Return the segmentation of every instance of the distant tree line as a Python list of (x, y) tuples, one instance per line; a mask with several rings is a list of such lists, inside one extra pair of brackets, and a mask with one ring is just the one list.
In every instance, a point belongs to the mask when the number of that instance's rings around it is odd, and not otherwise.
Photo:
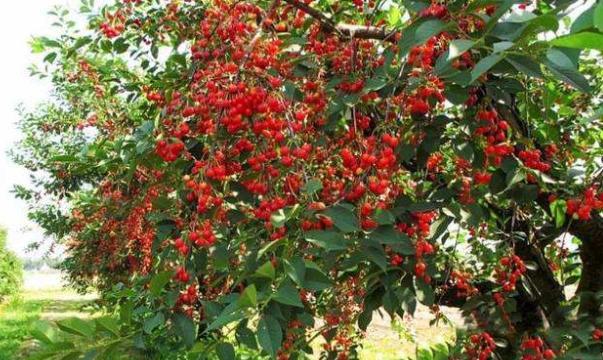
[(23, 275), (22, 270), (22, 264), (18, 257), (12, 252), (7, 249), (6, 244), (7, 232), (5, 228), (0, 228), (0, 303), (8, 297), (18, 292), (22, 284)]

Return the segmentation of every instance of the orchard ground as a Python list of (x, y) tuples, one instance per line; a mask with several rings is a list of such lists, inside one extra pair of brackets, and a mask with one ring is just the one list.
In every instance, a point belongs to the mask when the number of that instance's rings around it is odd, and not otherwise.
[(23, 292), (20, 296), (0, 305), (0, 360), (16, 360), (25, 359), (35, 345), (29, 334), (35, 323), (41, 320), (53, 321), (71, 317), (88, 317), (93, 315), (90, 305), (92, 304), (95, 298), (94, 294), (83, 296), (63, 286), (60, 271), (45, 271), (25, 272)]
[[(12, 300), (0, 306), (0, 360), (24, 359), (35, 345), (28, 335), (36, 321), (43, 320), (51, 321), (72, 317), (93, 317), (95, 294), (83, 296), (65, 286), (61, 279), (61, 273), (53, 270), (25, 272), (24, 290), (20, 297)], [(428, 326), (433, 317), (426, 308), (420, 308), (412, 319), (408, 318), (392, 326), (390, 319), (384, 314), (383, 319), (378, 313), (368, 330), (360, 358), (369, 360), (400, 359), (415, 353), (417, 348), (439, 343), (452, 341), (454, 337), (454, 329), (452, 325)], [(457, 313), (445, 310), (450, 320), (458, 326), (461, 320)]]

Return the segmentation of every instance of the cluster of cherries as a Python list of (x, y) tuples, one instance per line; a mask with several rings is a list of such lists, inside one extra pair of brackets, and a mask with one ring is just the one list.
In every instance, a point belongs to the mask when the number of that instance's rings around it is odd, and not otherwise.
[(474, 334), (470, 336), (469, 341), (465, 346), (465, 348), (468, 358), (472, 360), (486, 360), (490, 358), (496, 347), (494, 339), (488, 332), (483, 332), (478, 334)]
[(475, 134), (484, 137), (488, 141), (484, 151), (494, 165), (497, 166), (501, 163), (503, 158), (512, 154), (514, 150), (512, 146), (506, 144), (507, 136), (507, 131), (509, 127), (508, 123), (500, 117), (497, 111), (493, 109), (484, 109), (477, 112), (476, 117), (479, 127), (475, 130)]
[(168, 162), (172, 162), (178, 159), (182, 153), (185, 148), (184, 142), (177, 140), (173, 142), (169, 142), (165, 140), (159, 140), (156, 144), (155, 153), (165, 161)]
[(118, 10), (114, 14), (108, 13), (106, 15), (106, 21), (100, 24), (100, 29), (104, 36), (110, 39), (117, 37), (124, 31), (125, 27), (126, 17), (123, 12)]
[(180, 282), (185, 284), (189, 282), (190, 280), (190, 276), (184, 267), (178, 267), (174, 276), (174, 279)]
[(453, 283), (457, 291), (456, 293), (457, 297), (466, 298), (473, 295), (479, 291), (469, 282), (470, 276), (468, 273), (461, 272), (456, 270), (451, 272), (450, 279)]
[(339, 360), (346, 360), (350, 358), (350, 352), (354, 345), (353, 336), (355, 335), (354, 324), (358, 316), (363, 310), (362, 300), (366, 295), (366, 289), (362, 282), (358, 276), (351, 276), (346, 279), (335, 286), (335, 295), (332, 299), (323, 316), (325, 323), (331, 328), (323, 330), (323, 336), (326, 341), (323, 345), (323, 349), (332, 353), (333, 357)]
[(549, 171), (551, 167), (551, 165), (545, 162), (541, 159), (542, 154), (540, 150), (534, 149), (536, 150), (523, 150), (518, 153), (518, 156), (522, 161), (525, 166), (532, 169), (538, 170), (545, 173)]
[(584, 191), (582, 198), (575, 198), (567, 200), (567, 214), (571, 216), (575, 219), (583, 220), (583, 221), (591, 219), (591, 214), (593, 210), (598, 211), (603, 210), (603, 192), (597, 193), (597, 187), (591, 186)]
[(174, 246), (179, 253), (183, 256), (187, 256), (188, 255), (190, 250), (188, 246), (182, 238), (176, 238), (174, 241)]
[(215, 195), (212, 187), (209, 183), (205, 182), (198, 183), (191, 179), (189, 175), (184, 176), (185, 186), (192, 191), (187, 194), (187, 201), (197, 201), (197, 213), (204, 214), (208, 212), (209, 210), (217, 207), (218, 209), (223, 203), (223, 198)]
[(480, 185), (486, 185), (490, 183), (492, 178), (492, 174), (489, 173), (484, 171), (476, 171), (473, 176), (474, 183)]
[(307, 327), (300, 321), (296, 319), (289, 322), (286, 328), (286, 334), (283, 340), (281, 347), (278, 351), (277, 356), (277, 360), (289, 360), (291, 356), (291, 353), (295, 351), (294, 345), (296, 341), (298, 341), (301, 336), (302, 338)]
[(556, 354), (554, 350), (548, 348), (543, 340), (538, 336), (533, 336), (535, 337), (530, 337), (524, 340), (520, 346), (523, 351), (522, 360), (550, 360), (556, 358)]
[(178, 300), (177, 305), (193, 305), (197, 302), (198, 296), (198, 289), (196, 285), (195, 284), (191, 284), (185, 291), (180, 294)]
[(495, 276), (498, 283), (502, 285), (502, 290), (505, 292), (511, 292), (515, 290), (517, 281), (522, 278), (521, 277), (527, 270), (525, 265), (521, 258), (516, 255), (512, 255), (510, 256), (506, 256), (500, 259), (500, 266), (495, 271)]
[(449, 14), (448, 10), (446, 6), (442, 4), (434, 2), (429, 6), (424, 9), (420, 12), (420, 16), (423, 17), (434, 17), (442, 19), (448, 16)]
[[(426, 239), (430, 232), (430, 226), (437, 216), (437, 212), (418, 212), (412, 214), (413, 224), (400, 223), (396, 225), (396, 229), (400, 232), (404, 233), (410, 237), (416, 237), (415, 248), (415, 257), (416, 261), (414, 271), (416, 277), (421, 279), (427, 283), (431, 283), (431, 278), (427, 273), (427, 266), (423, 257), (434, 254), (436, 250), (434, 246), (429, 242)], [(393, 265), (400, 265), (404, 259), (398, 254), (394, 253), (390, 255), (390, 262)]]
[(195, 231), (191, 231), (188, 236), (190, 241), (197, 246), (202, 247), (210, 247), (214, 245), (216, 241), (216, 236), (213, 229), (211, 222), (208, 220), (204, 220), (200, 226), (200, 228)]

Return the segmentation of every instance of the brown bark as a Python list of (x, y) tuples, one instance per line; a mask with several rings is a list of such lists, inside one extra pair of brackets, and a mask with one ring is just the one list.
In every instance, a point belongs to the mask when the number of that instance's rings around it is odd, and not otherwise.
[[(580, 309), (580, 313), (596, 316), (601, 314), (600, 303), (596, 298), (595, 294), (603, 290), (603, 217), (597, 213), (589, 220), (583, 221), (581, 220), (573, 221), (567, 231), (581, 240), (581, 245), (579, 249), (582, 263), (582, 270), (577, 292), (581, 296)], [(525, 137), (528, 135), (526, 122), (521, 117), (516, 109), (515, 99), (513, 97), (510, 103), (505, 105), (498, 104), (497, 109), (509, 122), (517, 133), (521, 136)], [(537, 202), (542, 207), (544, 211), (550, 214), (547, 194), (542, 193), (539, 197)]]
[(334, 32), (345, 38), (371, 39), (395, 42), (397, 38), (397, 32), (388, 30), (383, 27), (367, 26), (348, 24), (337, 24), (323, 13), (299, 0), (282, 0), (301, 11), (306, 13), (320, 23), (325, 32)]
[(597, 300), (595, 296), (597, 292), (603, 291), (603, 218), (596, 213), (591, 220), (585, 221), (576, 221), (569, 227), (569, 232), (581, 240), (580, 252), (580, 256), (582, 263), (582, 272), (577, 291), (577, 293), (581, 296), (579, 312), (595, 317), (601, 315), (600, 301)]

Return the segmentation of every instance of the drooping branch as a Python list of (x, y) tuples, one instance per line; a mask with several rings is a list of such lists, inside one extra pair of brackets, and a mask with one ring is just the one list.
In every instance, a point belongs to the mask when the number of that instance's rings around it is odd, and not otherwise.
[(383, 27), (368, 26), (349, 24), (337, 24), (330, 18), (320, 11), (298, 0), (282, 0), (301, 11), (306, 13), (320, 23), (324, 31), (330, 32), (334, 32), (345, 38), (371, 39), (395, 42), (397, 38), (397, 31), (389, 30)]

